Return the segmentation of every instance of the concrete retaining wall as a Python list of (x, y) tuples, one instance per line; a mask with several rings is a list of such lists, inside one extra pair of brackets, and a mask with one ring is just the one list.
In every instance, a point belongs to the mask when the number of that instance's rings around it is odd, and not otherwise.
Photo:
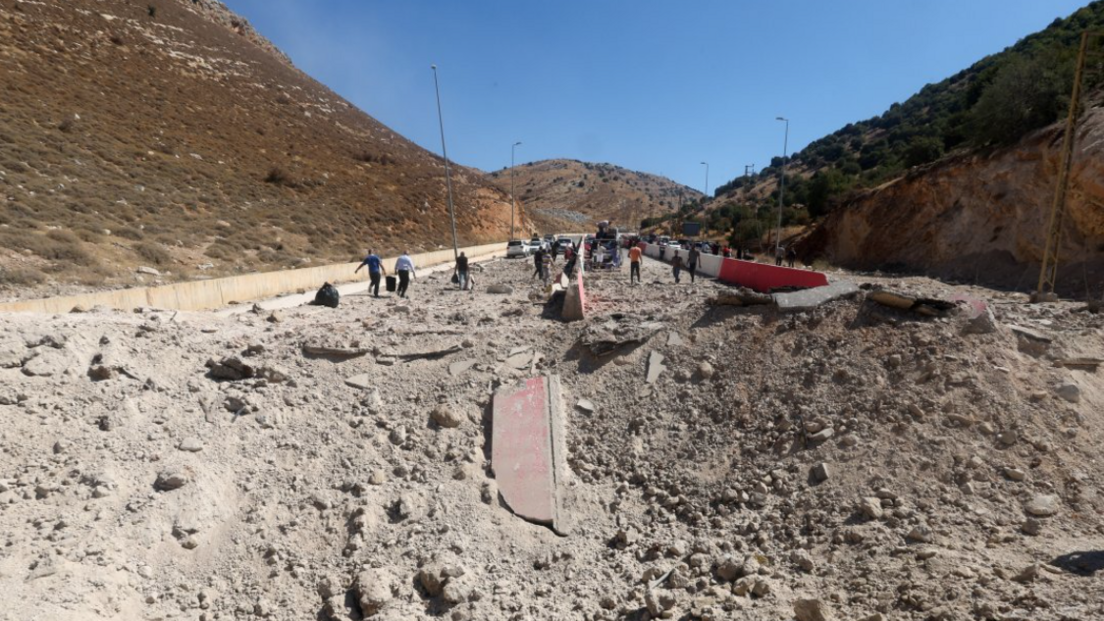
[[(785, 287), (795, 287), (808, 288), (824, 286), (828, 284), (826, 276), (822, 273), (808, 270), (788, 268), (701, 253), (697, 273), (716, 278), (727, 283), (748, 287), (761, 292), (768, 292), (773, 289)], [(660, 258), (660, 247), (655, 244), (640, 243), (645, 255), (656, 259)], [(664, 253), (664, 261), (668, 262), (677, 254), (683, 258), (684, 266), (687, 262), (689, 250), (683, 249), (673, 251), (669, 249)]]
[[(148, 307), (196, 311), (226, 307), (233, 302), (246, 302), (266, 299), (302, 290), (313, 291), (326, 282), (337, 284), (367, 278), (365, 274), (353, 274), (358, 264), (354, 262), (298, 269), (259, 273), (199, 281), (192, 281), (159, 286), (116, 290), (50, 298), (19, 301), (0, 304), (0, 312), (68, 313), (77, 305), (87, 308), (102, 306), (123, 310)], [(454, 261), (452, 248), (412, 255), (416, 269)], [(505, 242), (462, 248), (471, 260), (505, 254)], [(383, 260), (390, 274), (396, 257), (388, 257)]]

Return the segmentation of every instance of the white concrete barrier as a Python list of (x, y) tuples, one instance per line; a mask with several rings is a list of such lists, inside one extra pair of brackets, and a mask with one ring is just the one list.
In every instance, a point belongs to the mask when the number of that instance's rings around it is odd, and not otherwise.
[[(302, 290), (314, 291), (327, 281), (334, 284), (364, 279), (363, 274), (353, 274), (359, 262), (353, 262), (306, 268), (258, 273), (214, 279), (176, 283), (167, 285), (105, 291), (59, 297), (19, 301), (0, 304), (0, 312), (67, 313), (77, 306), (88, 308), (103, 306), (127, 311), (142, 307), (151, 307), (192, 311), (222, 308), (234, 302), (247, 302), (265, 299)], [(417, 269), (454, 261), (452, 248), (411, 255)], [(505, 255), (506, 242), (497, 243), (461, 248), (472, 261), (497, 255)], [(388, 257), (383, 260), (390, 273), (396, 257)]]

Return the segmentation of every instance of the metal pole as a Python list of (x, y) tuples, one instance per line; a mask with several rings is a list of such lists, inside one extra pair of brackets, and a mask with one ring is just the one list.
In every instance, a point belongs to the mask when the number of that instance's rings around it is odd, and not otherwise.
[(443, 125), (443, 119), (437, 73), (437, 68), (435, 64), (430, 66), (433, 71), (442, 145), (442, 150), (445, 166), (448, 203), (454, 250), (454, 260), (458, 255), (458, 244), (451, 183), (450, 170), (445, 141), (445, 135)]
[(784, 143), (784, 152), (781, 170), (780, 189), (778, 218), (778, 222), (776, 234), (776, 258), (781, 246), (781, 233), (782, 217), (784, 201), (784, 188), (786, 164), (786, 160), (788, 148), (788, 132), (789, 120), (778, 116), (775, 120), (784, 121), (786, 125)]
[(516, 208), (516, 201), (514, 195), (514, 176), (515, 148), (523, 143), (519, 141), (513, 144), (511, 148), (511, 188), (510, 192), (511, 198), (511, 219), (510, 238), (511, 240), (515, 239), (514, 226), (514, 215)]
[[(1061, 231), (1072, 161), (1077, 118), (1080, 112), (1080, 103), (1083, 71), (1086, 58), (1090, 32), (1084, 31), (1082, 35), (1071, 97), (1068, 117), (1064, 134), (1058, 181), (1047, 228), (1047, 239), (1036, 292), (1034, 297), (1035, 301), (1047, 301), (1056, 299), (1055, 292)], [(1049, 292), (1044, 290), (1049, 286)]]
[[(709, 164), (704, 161), (700, 163), (706, 167), (705, 178), (705, 198), (708, 198), (709, 194), (708, 189), (709, 191), (709, 185), (708, 181), (709, 173)], [(703, 201), (704, 203), (704, 198)]]

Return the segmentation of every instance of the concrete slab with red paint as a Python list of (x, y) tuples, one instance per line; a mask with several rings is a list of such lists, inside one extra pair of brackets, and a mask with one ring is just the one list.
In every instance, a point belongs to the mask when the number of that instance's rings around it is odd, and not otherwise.
[(511, 510), (517, 515), (529, 521), (550, 526), (558, 533), (566, 534), (566, 521), (562, 511), (561, 488), (565, 467), (564, 453), (566, 449), (563, 425), (564, 416), (559, 376), (552, 375), (528, 379), (521, 385), (501, 389), (495, 394), (493, 403), (492, 464), (500, 494)]

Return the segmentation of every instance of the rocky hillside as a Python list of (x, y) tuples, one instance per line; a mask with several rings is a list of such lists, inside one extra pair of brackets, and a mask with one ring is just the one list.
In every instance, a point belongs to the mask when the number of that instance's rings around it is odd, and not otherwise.
[[(369, 244), (385, 251), (432, 248), (450, 238), (441, 158), (407, 141), (298, 70), (243, 20), (214, 0), (71, 0), (45, 3), (0, 1), (0, 81), (6, 86), (0, 116), (0, 284), (6, 297), (151, 282), (150, 276), (134, 274), (139, 265), (161, 272), (157, 280), (174, 280), (352, 259)], [(475, 170), (456, 168), (454, 179), (461, 244), (504, 239), (510, 223), (506, 196)]]
[[(822, 254), (834, 263), (862, 269), (897, 267), (1022, 290), (1035, 288), (1046, 240), (1045, 234), (1059, 168), (1062, 126), (1056, 125), (1036, 133), (1014, 146), (945, 160), (858, 196), (830, 214), (804, 245), (808, 254)], [(1078, 130), (1060, 257), (1059, 290), (1070, 295), (1100, 297), (1104, 289), (1104, 109), (1094, 108), (1087, 113)]]
[[(685, 203), (700, 198), (703, 193), (661, 176), (633, 171), (608, 164), (599, 164), (563, 159), (553, 159), (524, 164), (513, 168), (515, 190), (519, 204), (529, 209), (532, 213), (580, 223), (590, 223), (610, 219), (615, 225), (632, 230), (638, 229), (641, 219), (674, 213), (677, 209), (680, 195)], [(497, 186), (507, 193), (510, 189), (511, 168), (489, 174)]]

